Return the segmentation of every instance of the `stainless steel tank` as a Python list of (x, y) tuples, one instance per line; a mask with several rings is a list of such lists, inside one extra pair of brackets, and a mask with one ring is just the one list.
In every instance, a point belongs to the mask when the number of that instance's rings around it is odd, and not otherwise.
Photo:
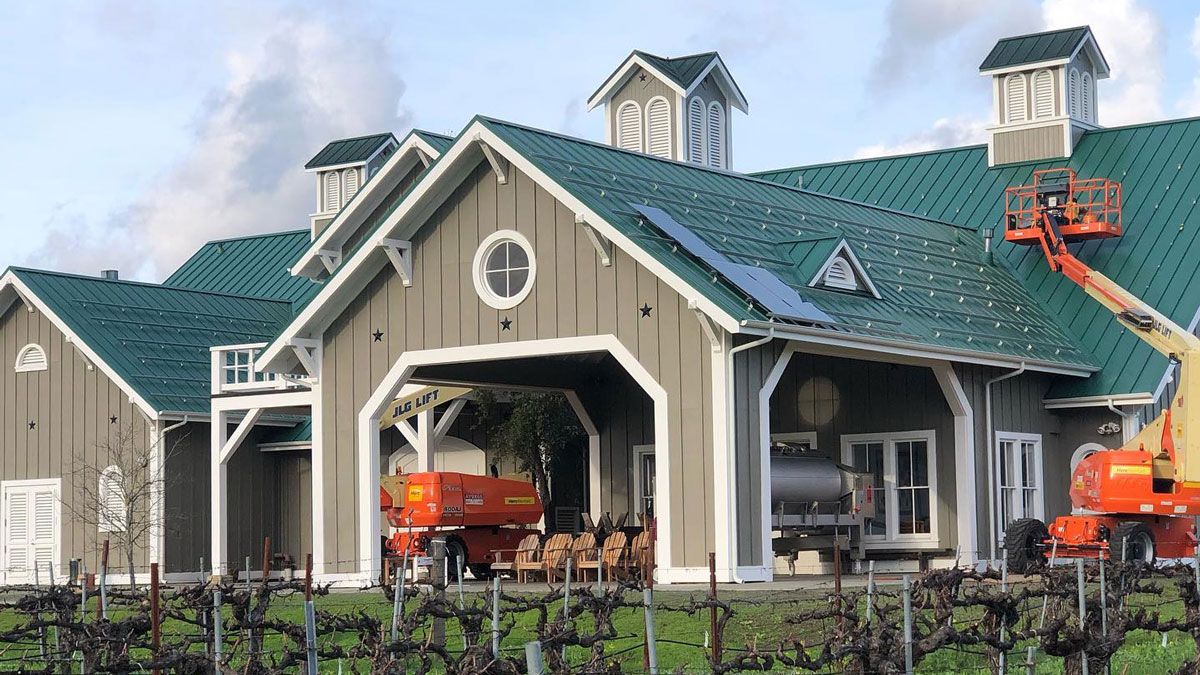
[(782, 502), (790, 507), (804, 503), (821, 502), (836, 502), (854, 490), (854, 474), (848, 469), (829, 458), (807, 455), (771, 455), (770, 471), (772, 504), (777, 505)]

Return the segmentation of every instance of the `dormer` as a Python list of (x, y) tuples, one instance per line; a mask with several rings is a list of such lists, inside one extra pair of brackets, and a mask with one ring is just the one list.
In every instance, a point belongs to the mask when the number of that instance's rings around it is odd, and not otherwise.
[(606, 120), (606, 142), (623, 149), (727, 170), (731, 164), (731, 109), (748, 112), (748, 104), (718, 54), (714, 52), (671, 58), (662, 57), (634, 50), (588, 100), (588, 110), (604, 104)]
[(988, 130), (989, 166), (1008, 163), (1070, 157), (1075, 144), (1085, 131), (1098, 129), (1096, 81), (1109, 77), (1109, 67), (1088, 26), (1083, 26), (1001, 39), (996, 44), (980, 66), (980, 74), (992, 78), (993, 98), (993, 118)]
[(310, 215), (313, 240), (317, 238), (325, 227), (336, 217), (338, 211), (354, 197), (366, 182), (370, 180), (398, 147), (399, 143), (393, 134), (386, 133), (332, 141), (305, 165), (306, 172), (315, 174), (317, 182), (317, 210)]

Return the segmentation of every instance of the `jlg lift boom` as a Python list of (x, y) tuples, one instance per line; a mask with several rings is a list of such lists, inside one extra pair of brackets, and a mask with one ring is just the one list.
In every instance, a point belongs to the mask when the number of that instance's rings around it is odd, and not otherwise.
[(1200, 361), (1200, 339), (1074, 256), (1066, 246), (1073, 242), (1121, 236), (1121, 185), (1105, 179), (1079, 180), (1070, 168), (1034, 172), (1034, 183), (1006, 190), (1005, 240), (1020, 245), (1040, 246), (1051, 268), (1067, 277), (1115, 315), (1118, 321), (1180, 367), (1177, 391), (1169, 407), (1120, 449), (1093, 454), (1080, 461), (1072, 476), (1070, 488), (1073, 514), (1056, 518), (1048, 527), (1037, 519), (1022, 519), (1009, 524), (1005, 532), (1006, 554), (1011, 570), (1021, 573), (1044, 562), (1051, 551), (1058, 557), (1119, 557), (1150, 562), (1156, 557), (1181, 557), (1193, 555), (1196, 544), (1193, 516), (1200, 515), (1200, 381), (1196, 380)]

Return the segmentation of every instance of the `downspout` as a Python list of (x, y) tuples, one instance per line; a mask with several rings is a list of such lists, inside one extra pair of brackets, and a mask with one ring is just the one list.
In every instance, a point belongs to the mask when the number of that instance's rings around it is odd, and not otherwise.
[(1112, 399), (1107, 400), (1107, 408), (1122, 420), (1121, 426), (1122, 434), (1122, 445), (1130, 442), (1140, 429), (1136, 428), (1138, 421), (1138, 412), (1126, 413), (1117, 407)]
[[(726, 362), (726, 380), (728, 387), (727, 403), (731, 403), (736, 385), (734, 383), (734, 356), (738, 353), (769, 343), (775, 338), (775, 329), (772, 325), (765, 337), (731, 348), (728, 352)], [(733, 439), (736, 432), (736, 421), (733, 417), (733, 405), (727, 405), (727, 443), (732, 451), (731, 457), (735, 464), (729, 467), (728, 481), (736, 482), (736, 448)], [(744, 583), (744, 580), (740, 578), (737, 571), (739, 566), (735, 555), (731, 563), (731, 575), (736, 583)], [(730, 523), (735, 537), (737, 532), (736, 521)], [(771, 485), (762, 486), (762, 489), (769, 490)], [(764, 560), (763, 564), (764, 568), (768, 563)], [(734, 492), (730, 489), (729, 494)]]
[(990, 560), (994, 562), (996, 558), (996, 492), (995, 481), (996, 453), (993, 423), (992, 396), (992, 385), (998, 382), (1018, 376), (1026, 371), (1026, 365), (1023, 360), (1017, 369), (988, 380), (985, 385), (985, 429), (987, 436), (988, 477), (989, 519), (989, 527), (988, 536)]
[(154, 500), (154, 507), (158, 512), (158, 531), (153, 534), (156, 544), (155, 548), (160, 566), (165, 568), (165, 498), (161, 481), (165, 479), (166, 468), (165, 463), (164, 448), (168, 433), (185, 425), (189, 422), (189, 415), (185, 414), (180, 422), (166, 427), (158, 432), (159, 439), (156, 443), (158, 450), (155, 464), (160, 465), (160, 480), (153, 490), (157, 493)]

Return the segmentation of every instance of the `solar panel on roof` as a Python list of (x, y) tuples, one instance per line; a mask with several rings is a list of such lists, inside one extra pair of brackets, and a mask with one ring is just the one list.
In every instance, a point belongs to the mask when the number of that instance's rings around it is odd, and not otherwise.
[(699, 236), (662, 209), (631, 203), (630, 206), (692, 254), (717, 270), (729, 281), (765, 308), (773, 316), (794, 320), (832, 323), (833, 319), (814, 305), (802, 299), (797, 292), (768, 269), (736, 263), (714, 249)]

